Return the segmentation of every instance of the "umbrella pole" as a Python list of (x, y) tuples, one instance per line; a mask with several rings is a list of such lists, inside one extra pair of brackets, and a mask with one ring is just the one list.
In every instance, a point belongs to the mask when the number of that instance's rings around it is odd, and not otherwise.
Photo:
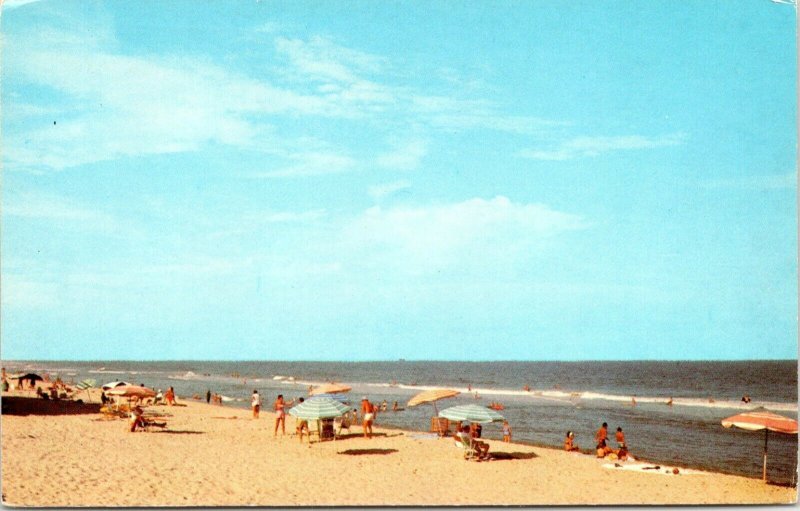
[(768, 430), (769, 429), (765, 428), (764, 450), (763, 453), (763, 471), (762, 478), (765, 483), (767, 480), (767, 458), (768, 436)]
[(436, 424), (437, 424), (437, 431), (440, 437), (444, 435), (443, 434), (441, 428), (441, 423), (439, 420), (438, 415), (438, 411), (435, 400), (432, 403), (434, 408)]

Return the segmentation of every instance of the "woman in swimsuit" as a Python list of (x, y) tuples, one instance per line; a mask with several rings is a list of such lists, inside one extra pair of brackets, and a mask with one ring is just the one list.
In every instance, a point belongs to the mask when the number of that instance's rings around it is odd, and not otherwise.
[(283, 394), (277, 396), (277, 398), (273, 405), (273, 408), (276, 413), (276, 419), (274, 432), (274, 436), (278, 436), (277, 435), (278, 428), (280, 424), (282, 430), (282, 434), (285, 435), (285, 420), (286, 414), (285, 410), (286, 404), (284, 401)]

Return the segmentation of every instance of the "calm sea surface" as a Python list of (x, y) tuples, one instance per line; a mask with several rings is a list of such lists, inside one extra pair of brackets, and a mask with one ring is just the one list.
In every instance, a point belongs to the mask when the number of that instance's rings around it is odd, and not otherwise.
[[(440, 409), (459, 404), (501, 402), (506, 408), (501, 412), (512, 424), (514, 440), (538, 445), (561, 446), (566, 430), (575, 431), (577, 444), (587, 450), (593, 447), (593, 433), (604, 420), (612, 432), (621, 425), (633, 455), (651, 461), (756, 477), (760, 476), (764, 434), (723, 429), (720, 420), (757, 405), (797, 419), (797, 361), (687, 362), (434, 362), (412, 361), (378, 362), (155, 362), (115, 361), (71, 362), (4, 361), (7, 370), (45, 371), (68, 380), (97, 379), (98, 385), (117, 379), (163, 389), (173, 385), (178, 396), (187, 398), (210, 390), (226, 396), (226, 406), (248, 407), (252, 389), (257, 389), (269, 404), (279, 392), (290, 398), (306, 395), (308, 385), (331, 381), (342, 382), (354, 387), (350, 395), (355, 407), (364, 394), (374, 401), (399, 402), (401, 408), (415, 394), (427, 388), (446, 387), (463, 391), (463, 395), (437, 403)], [(797, 437), (770, 433), (768, 474), (772, 481), (797, 484)], [(425, 431), (434, 408), (425, 405), (379, 415), (379, 425)], [(486, 425), (484, 435), (490, 438), (500, 438), (500, 425)], [(748, 406), (740, 400), (745, 393), (753, 399)], [(665, 405), (672, 396), (673, 406)]]

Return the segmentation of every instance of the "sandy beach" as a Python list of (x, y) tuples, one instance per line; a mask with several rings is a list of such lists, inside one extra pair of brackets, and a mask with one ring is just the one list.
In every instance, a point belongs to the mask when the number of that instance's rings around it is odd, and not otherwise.
[(124, 419), (106, 420), (97, 411), (97, 405), (77, 405), (43, 401), (13, 393), (4, 393), (4, 412), (2, 416), (2, 491), (4, 504), (18, 506), (119, 506), (358, 505), (363, 506), (386, 505), (717, 504), (793, 503), (797, 497), (796, 489), (765, 484), (757, 479), (682, 470), (679, 475), (668, 475), (663, 470), (646, 472), (619, 468), (591, 456), (538, 447), (489, 440), (494, 459), (488, 462), (465, 461), (451, 439), (437, 439), (418, 433), (377, 427), (374, 439), (363, 439), (359, 425), (337, 442), (301, 443), (293, 436), (294, 418), (287, 418), (287, 436), (273, 437), (274, 415), (265, 412), (255, 421), (248, 410), (228, 408), (182, 399), (179, 407), (150, 406), (147, 413), (162, 415), (169, 426), (163, 431), (129, 433)]

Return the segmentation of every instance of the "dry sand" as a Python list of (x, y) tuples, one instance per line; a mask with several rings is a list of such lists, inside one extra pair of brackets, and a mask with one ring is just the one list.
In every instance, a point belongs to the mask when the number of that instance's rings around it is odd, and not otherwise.
[(287, 418), (287, 435), (273, 438), (274, 415), (262, 412), (259, 420), (252, 420), (249, 411), (184, 400), (186, 407), (149, 406), (148, 411), (167, 415), (168, 431), (130, 433), (124, 420), (102, 420), (96, 405), (78, 406), (10, 398), (5, 400), (2, 418), (2, 491), (4, 504), (26, 506), (118, 506), (361, 505), (622, 504), (716, 504), (795, 503), (796, 489), (763, 484), (760, 480), (712, 473), (671, 475), (603, 468), (604, 462), (585, 455), (567, 453), (553, 449), (488, 441), (499, 459), (480, 463), (464, 460), (451, 440), (413, 438), (416, 433), (376, 428), (377, 436), (368, 440), (360, 436), (361, 428), (357, 426), (339, 442), (301, 443), (293, 436), (294, 418)]

